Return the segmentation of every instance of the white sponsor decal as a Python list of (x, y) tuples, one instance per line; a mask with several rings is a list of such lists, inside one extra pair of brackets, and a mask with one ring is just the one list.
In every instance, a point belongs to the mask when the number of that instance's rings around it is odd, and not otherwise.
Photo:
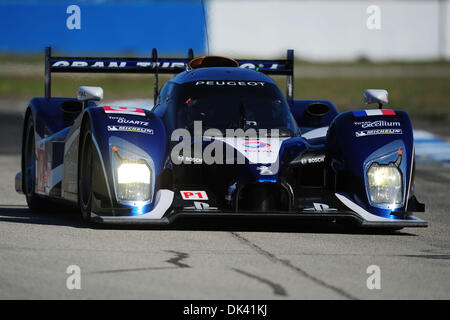
[(153, 129), (144, 128), (140, 127), (126, 126), (122, 126), (108, 125), (107, 128), (108, 131), (114, 131), (131, 132), (135, 132), (147, 134), (154, 134), (154, 133)]
[(218, 210), (218, 208), (216, 207), (209, 207), (211, 206), (207, 203), (203, 202), (194, 201), (194, 206), (185, 207), (182, 209), (189, 210), (201, 210), (199, 211), (206, 210)]
[(95, 61), (91, 62), (80, 60), (66, 61), (68, 60), (58, 60), (53, 63), (51, 67), (79, 67), (102, 68), (123, 68), (127, 67), (146, 68), (154, 68), (156, 65), (160, 68), (185, 68), (185, 62), (160, 62), (156, 63), (150, 62), (138, 62), (128, 63), (125, 61)]
[(330, 208), (327, 204), (319, 203), (313, 203), (313, 208), (308, 208), (304, 210), (307, 211), (336, 211), (338, 210), (334, 208)]
[(373, 130), (368, 130), (355, 132), (357, 138), (358, 137), (369, 136), (373, 135), (388, 134), (402, 134), (402, 130), (400, 129), (375, 129)]
[[(265, 66), (266, 65), (262, 64), (257, 65), (253, 63), (244, 63), (239, 66), (241, 68), (251, 69), (253, 70), (257, 68), (265, 68)], [(269, 68), (267, 69), (271, 69), (274, 70), (278, 69), (279, 64), (271, 64)]]
[(197, 81), (195, 85), (198, 86), (202, 85), (207, 86), (264, 86), (265, 84), (264, 82), (246, 81), (215, 81), (209, 80), (207, 81)]
[(301, 163), (303, 164), (307, 164), (318, 163), (324, 162), (325, 157), (324, 155), (322, 156), (317, 157), (305, 158), (301, 159)]
[(377, 127), (386, 127), (390, 126), (391, 127), (397, 126), (399, 127), (401, 125), (400, 122), (392, 122), (381, 120), (377, 120), (379, 121), (372, 121), (374, 122), (369, 121), (359, 122), (354, 122), (354, 125), (361, 126), (363, 129)]
[(130, 124), (135, 125), (148, 126), (149, 124), (149, 122), (137, 120), (132, 120), (121, 117), (116, 117), (110, 116), (109, 119), (114, 120), (115, 120), (120, 124)]
[(196, 163), (201, 164), (203, 161), (203, 159), (201, 158), (186, 156), (179, 155), (178, 158), (179, 161), (185, 163)]
[[(123, 67), (146, 68), (155, 68), (157, 67), (162, 69), (185, 68), (186, 66), (186, 62), (174, 61), (160, 61), (156, 63), (151, 61), (137, 61), (129, 62), (125, 61), (103, 60), (92, 61), (80, 60), (59, 60), (53, 62), (52, 67), (79, 67), (102, 68)], [(259, 68), (263, 69), (276, 70), (281, 68), (279, 64), (266, 64), (243, 63), (239, 68), (251, 69), (255, 69)], [(67, 19), (67, 27), (70, 29), (81, 29), (74, 18), (76, 18), (74, 14)]]

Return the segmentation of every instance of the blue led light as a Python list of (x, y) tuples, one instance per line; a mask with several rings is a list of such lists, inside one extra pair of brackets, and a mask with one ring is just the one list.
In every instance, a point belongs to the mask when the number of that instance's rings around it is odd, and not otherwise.
[(151, 203), (147, 203), (147, 204), (133, 206), (129, 206), (131, 207), (131, 210), (130, 215), (134, 216), (139, 215), (145, 214), (153, 209), (153, 205)]
[(275, 179), (260, 179), (257, 181), (262, 182), (268, 182), (275, 183), (278, 181)]

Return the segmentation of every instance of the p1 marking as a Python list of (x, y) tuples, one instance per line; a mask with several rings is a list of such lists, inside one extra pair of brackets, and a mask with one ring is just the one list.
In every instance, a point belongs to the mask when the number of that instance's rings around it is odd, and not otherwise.
[(180, 193), (182, 197), (183, 200), (209, 200), (209, 199), (206, 192), (204, 191), (180, 191)]

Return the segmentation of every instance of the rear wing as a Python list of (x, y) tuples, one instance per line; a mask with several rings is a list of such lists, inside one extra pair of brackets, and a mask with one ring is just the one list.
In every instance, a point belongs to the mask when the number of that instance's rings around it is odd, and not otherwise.
[[(52, 56), (51, 47), (45, 47), (45, 96), (48, 100), (51, 96), (51, 73), (131, 73), (154, 74), (155, 78), (154, 85), (154, 100), (158, 94), (158, 74), (175, 74), (187, 70), (188, 62), (194, 58), (193, 50), (189, 48), (187, 58), (160, 58), (155, 47), (152, 51), (151, 57), (145, 58), (111, 57), (74, 57)], [(235, 59), (239, 63), (239, 67), (253, 69), (269, 75), (283, 75), (287, 76), (287, 88), (286, 95), (288, 100), (293, 100), (294, 51), (290, 49), (287, 53), (286, 59), (276, 60), (265, 60)]]

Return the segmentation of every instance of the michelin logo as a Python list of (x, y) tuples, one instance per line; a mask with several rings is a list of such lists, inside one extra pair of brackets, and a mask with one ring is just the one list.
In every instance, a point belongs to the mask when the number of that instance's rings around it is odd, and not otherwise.
[(402, 134), (402, 130), (400, 129), (375, 129), (373, 130), (358, 131), (356, 133), (355, 131), (356, 137), (370, 136), (372, 135), (389, 134)]
[(130, 132), (136, 132), (140, 133), (149, 134), (153, 135), (154, 133), (153, 129), (143, 128), (139, 127), (127, 126), (121, 126), (109, 125), (108, 127), (107, 125), (107, 130), (110, 131)]

